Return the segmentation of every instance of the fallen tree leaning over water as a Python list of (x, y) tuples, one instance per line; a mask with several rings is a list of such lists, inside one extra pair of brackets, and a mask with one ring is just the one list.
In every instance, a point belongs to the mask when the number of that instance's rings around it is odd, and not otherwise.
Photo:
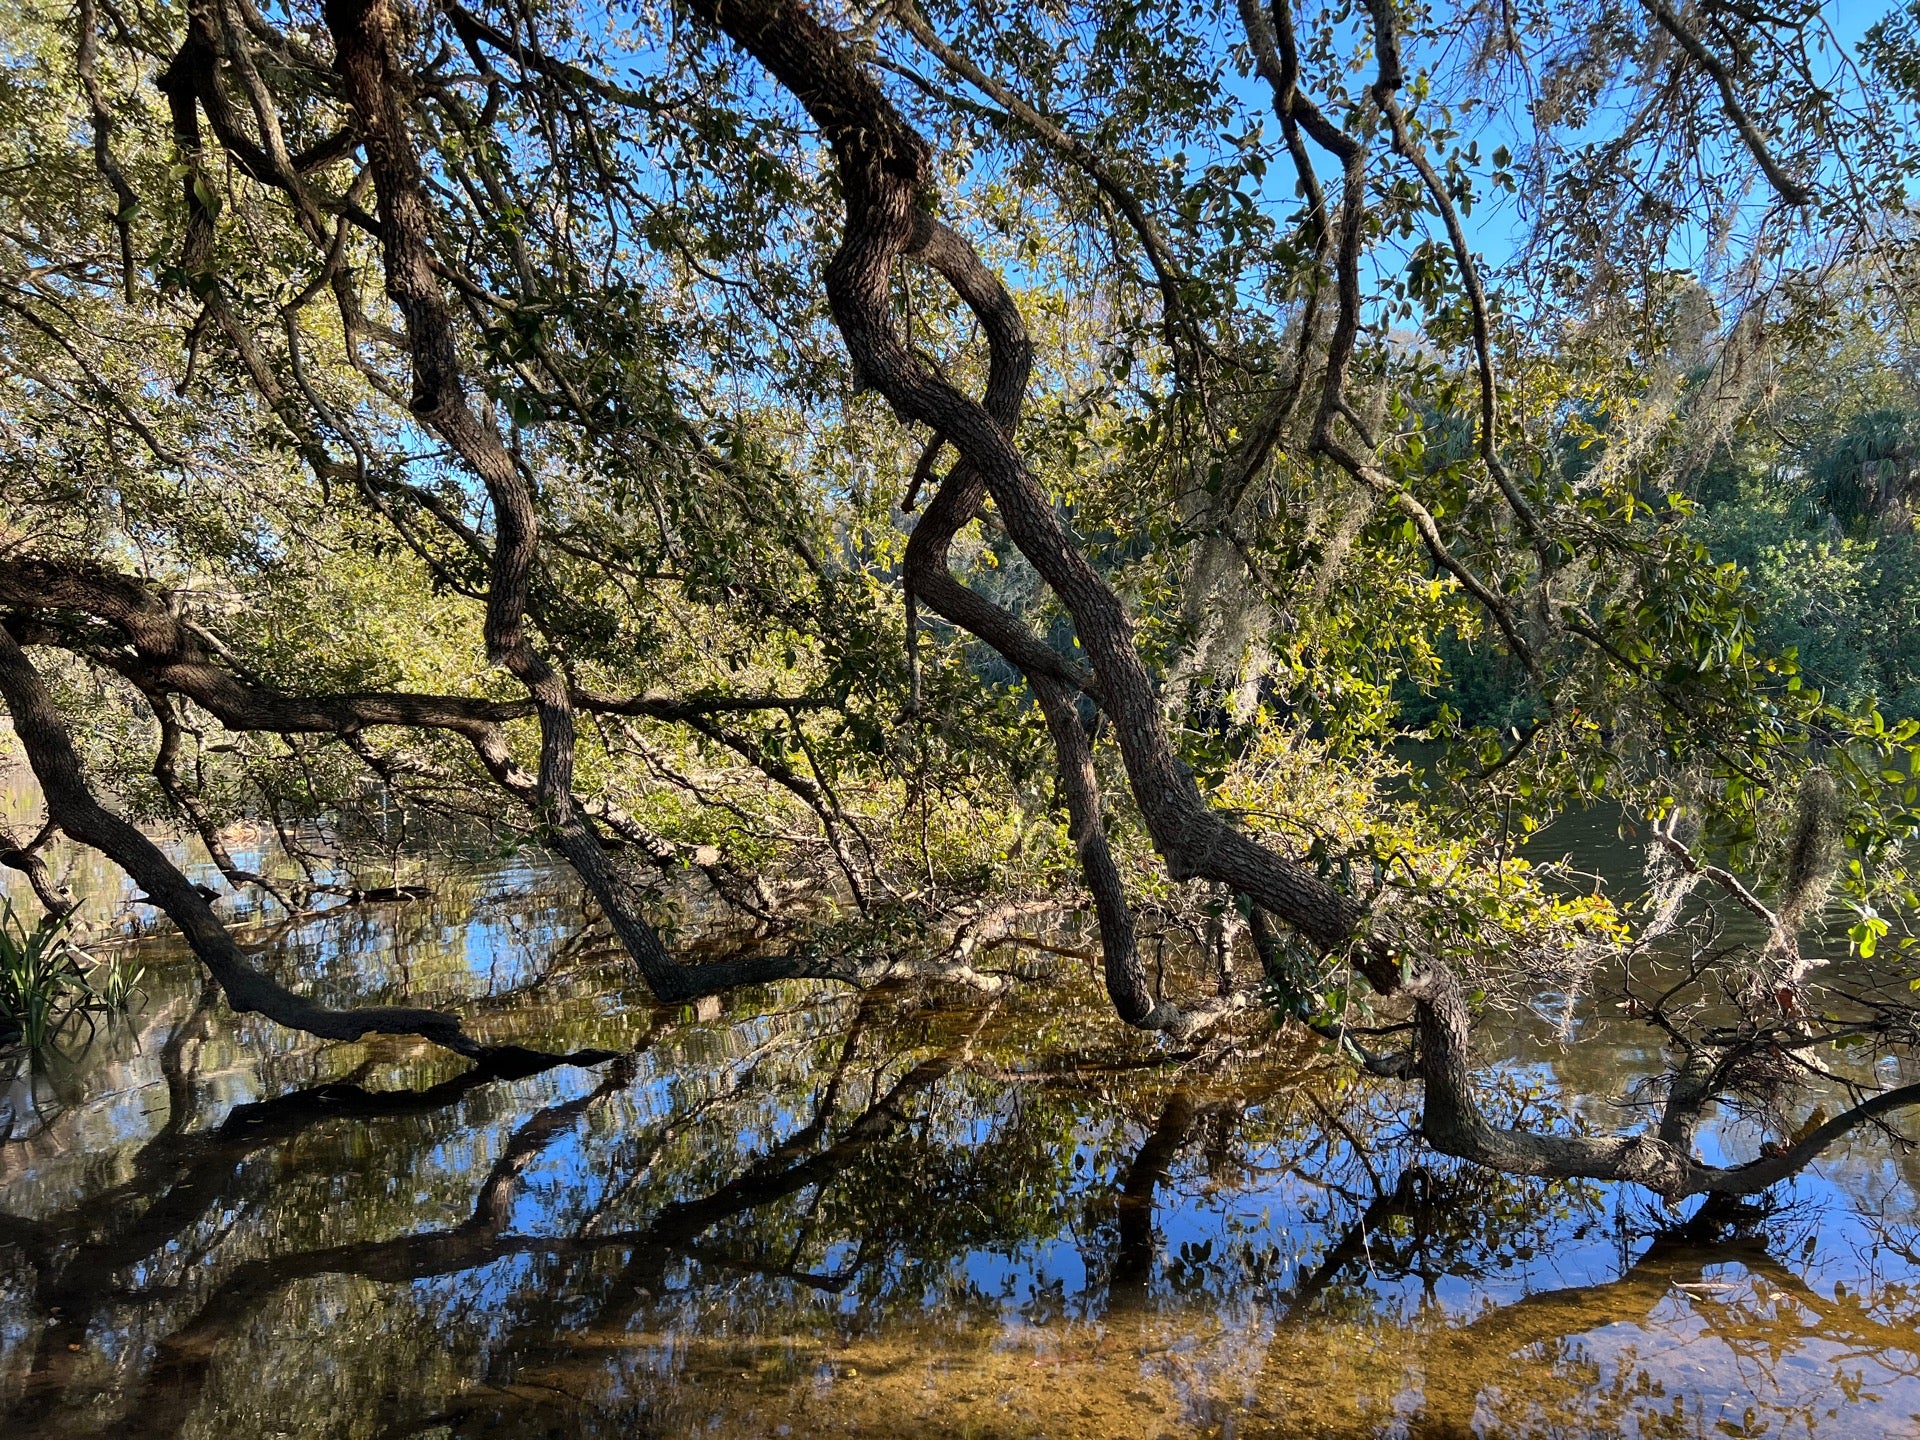
[[(1842, 1038), (1903, 1045), (1914, 1027), (1901, 1005), (1816, 1003), (1797, 935), (1835, 862), (1867, 955), (1904, 904), (1914, 725), (1840, 711), (1754, 643), (1750, 593), (1690, 532), (1690, 479), (1734, 427), (1766, 423), (1765, 373), (1876, 331), (1870, 297), (1900, 289), (1912, 259), (1889, 207), (1915, 166), (1899, 143), (1914, 25), (1880, 26), (1835, 86), (1811, 80), (1818, 14), (1740, 22), (1719, 0), (1623, 7), (1598, 31), (1584, 9), (1546, 4), (1496, 22), (1475, 7), (1237, 8), (1227, 40), (1194, 16), (1103, 6), (1018, 18), (902, 6), (832, 21), (791, 0), (692, 0), (633, 47), (587, 17), (335, 0), (317, 16), (200, 3), (146, 18), (91, 0), (69, 21), (21, 16), (19, 90), (76, 125), (15, 125), (6, 328), (11, 501), (0, 564), (0, 690), (58, 829), (118, 862), (181, 929), (235, 1006), (334, 1039), (397, 1030), (485, 1058), (453, 1017), (404, 1007), (323, 1010), (265, 976), (163, 852), (94, 791), (69, 716), (84, 701), (96, 766), (125, 801), (197, 832), (227, 880), (297, 910), (330, 881), (290, 888), (227, 853), (222, 814), (374, 826), (359, 786), (557, 852), (576, 873), (655, 996), (672, 1002), (775, 979), (994, 978), (915, 939), (966, 908), (1080, 887), (1092, 898), (1106, 991), (1123, 1022), (1185, 1038), (1266, 996), (1349, 1045), (1352, 975), (1409, 1017), (1409, 1049), (1364, 1063), (1421, 1082), (1425, 1135), (1439, 1149), (1519, 1174), (1634, 1180), (1667, 1196), (1763, 1190), (1920, 1090), (1878, 1092), (1744, 1167), (1707, 1166), (1691, 1143), (1709, 1105), (1788, 1089), (1793, 1065)], [(1637, 917), (1543, 881), (1516, 845), (1554, 812), (1607, 795), (1642, 817), (1678, 878), (1709, 881), (1767, 927), (1756, 951), (1696, 946), (1690, 986), (1738, 971), (1735, 1024), (1682, 1017), (1678, 989), (1632, 1000), (1677, 1056), (1656, 1128), (1624, 1138), (1535, 1133), (1490, 1124), (1470, 1086), (1476, 994), (1638, 956), (1680, 912)], [(661, 939), (650, 876), (690, 870), (760, 936), (736, 955), (689, 962)], [(1173, 996), (1141, 957), (1143, 909), (1203, 928), (1222, 958), (1214, 994)], [(1521, 196), (1526, 227), (1504, 278), (1472, 251), (1466, 226), (1477, 184)], [(1506, 715), (1477, 726), (1439, 696), (1481, 664), (1502, 667)], [(864, 918), (856, 940), (782, 946), (823, 893)], [(1417, 775), (1396, 754), (1415, 698), (1443, 758)], [(1602, 103), (1622, 118), (1605, 145), (1577, 134)], [(1673, 247), (1711, 231), (1696, 274), (1671, 267)], [(1774, 907), (1737, 870), (1786, 876)], [(1522, 156), (1478, 143), (1518, 124)], [(32, 844), (0, 856), (35, 875)]]

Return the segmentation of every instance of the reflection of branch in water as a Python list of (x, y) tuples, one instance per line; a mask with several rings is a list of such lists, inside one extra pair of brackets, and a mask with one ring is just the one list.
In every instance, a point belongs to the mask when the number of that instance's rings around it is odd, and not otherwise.
[(1392, 1191), (1380, 1192), (1323, 1256), (1319, 1265), (1294, 1285), (1287, 1311), (1290, 1320), (1303, 1314), (1348, 1267), (1361, 1260), (1372, 1266), (1370, 1236), (1385, 1229), (1395, 1218), (1413, 1215), (1429, 1189), (1432, 1177), (1423, 1169), (1417, 1167), (1403, 1171)]
[[(1158, 1119), (1119, 1179), (1114, 1195), (1117, 1238), (1109, 1274), (1108, 1303), (1116, 1311), (1145, 1304), (1155, 1262), (1154, 1225), (1156, 1192), (1171, 1176), (1172, 1164), (1205, 1127), (1224, 1130), (1235, 1124), (1250, 1100), (1244, 1089), (1230, 1087), (1205, 1099), (1209, 1089), (1195, 1082), (1178, 1085), (1167, 1096)], [(1330, 1126), (1322, 1135), (1331, 1156), (1333, 1133), (1345, 1135), (1351, 1156), (1364, 1166), (1378, 1192), (1380, 1184), (1366, 1153), (1351, 1132), (1309, 1088), (1299, 1091)], [(1298, 1162), (1264, 1168), (1260, 1173), (1286, 1172), (1304, 1182), (1353, 1200), (1356, 1196), (1327, 1175), (1311, 1173)], [(1111, 1066), (1112, 1071), (1155, 1068), (1163, 1057), (1150, 1057), (1137, 1065)], [(1217, 1164), (1224, 1158), (1219, 1135), (1208, 1156)], [(1216, 1064), (1226, 1059), (1227, 1051), (1212, 1055)]]
[[(245, 1209), (248, 1157), (332, 1120), (391, 1120), (443, 1113), (470, 1092), (504, 1077), (501, 1070), (480, 1065), (424, 1090), (373, 1091), (354, 1083), (334, 1082), (231, 1108), (219, 1127), (188, 1131), (197, 1111), (198, 1051), (209, 1036), (217, 991), (208, 983), (194, 1009), (171, 1031), (159, 1057), (169, 1097), (168, 1120), (130, 1159), (128, 1178), (68, 1209), (39, 1219), (0, 1214), (0, 1247), (16, 1247), (35, 1264), (35, 1300), (47, 1318), (13, 1419), (24, 1423), (46, 1414), (61, 1398), (84, 1349), (84, 1338), (101, 1307), (119, 1297), (112, 1278), (175, 1246), (170, 1269), (191, 1268), (226, 1238), (226, 1228), (189, 1247), (185, 1237), (206, 1217)], [(506, 1068), (524, 1074), (543, 1069), (528, 1050)], [(598, 1063), (604, 1052), (579, 1052), (551, 1063)], [(666, 1023), (663, 1011), (638, 1047), (644, 1051)], [(630, 1073), (632, 1057), (621, 1057), (615, 1074)], [(167, 1290), (158, 1286), (139, 1293), (154, 1299)]]
[[(1824, 1297), (1756, 1240), (1728, 1236), (1734, 1206), (1710, 1203), (1685, 1224), (1663, 1231), (1625, 1272), (1612, 1281), (1537, 1292), (1464, 1323), (1439, 1327), (1424, 1342), (1420, 1368), (1430, 1379), (1406, 1431), (1411, 1440), (1448, 1440), (1485, 1431), (1489, 1394), (1498, 1401), (1518, 1355), (1541, 1350), (1530, 1369), (1552, 1374), (1555, 1355), (1566, 1360), (1569, 1342), (1609, 1326), (1628, 1325), (1658, 1331), (1658, 1307), (1680, 1294), (1707, 1334), (1768, 1379), (1778, 1358), (1814, 1340), (1830, 1352), (1833, 1365), (1870, 1359), (1882, 1371), (1920, 1376), (1920, 1333), (1913, 1324), (1878, 1320), (1847, 1300)], [(1379, 1239), (1405, 1220), (1417, 1253), (1419, 1235), (1449, 1221), (1456, 1226), (1472, 1198), (1418, 1167), (1404, 1172), (1392, 1191), (1373, 1202), (1293, 1289), (1277, 1335), (1293, 1334), (1314, 1303), (1344, 1274), (1364, 1266), (1393, 1278), (1418, 1272), (1412, 1257), (1376, 1249)], [(1611, 1433), (1590, 1410), (1598, 1392), (1590, 1374), (1569, 1377), (1569, 1399), (1580, 1407), (1571, 1418), (1582, 1433)], [(1537, 1409), (1544, 1397), (1523, 1381), (1512, 1397)], [(1748, 1287), (1729, 1283), (1720, 1272), (1736, 1264), (1752, 1279)], [(1268, 1365), (1291, 1368), (1286, 1345), (1275, 1343)], [(1636, 1393), (1631, 1375), (1615, 1383), (1624, 1404)], [(1261, 1382), (1262, 1392), (1284, 1393), (1278, 1379)]]
[(1117, 1077), (1155, 1072), (1185, 1065), (1207, 1053), (1199, 1048), (1166, 1049), (1133, 1060), (1088, 1062), (1070, 1065), (1050, 1065), (1033, 1068), (1011, 1068), (1001, 1065), (973, 1065), (970, 1072), (985, 1079), (1006, 1084), (1036, 1084), (1054, 1086), (1067, 1082), (1108, 1082)]
[[(853, 1120), (831, 1145), (782, 1169), (755, 1166), (701, 1199), (666, 1205), (643, 1228), (593, 1233), (591, 1220), (573, 1235), (535, 1236), (508, 1232), (517, 1178), (586, 1112), (631, 1085), (631, 1061), (623, 1061), (589, 1094), (541, 1110), (515, 1130), (479, 1188), (469, 1218), (447, 1229), (258, 1259), (238, 1264), (202, 1302), (195, 1317), (162, 1342), (141, 1396), (130, 1407), (129, 1433), (175, 1434), (197, 1404), (222, 1345), (250, 1321), (267, 1298), (298, 1281), (324, 1275), (355, 1275), (378, 1283), (400, 1285), (474, 1269), (514, 1255), (541, 1255), (564, 1260), (610, 1251), (628, 1251), (630, 1276), (660, 1277), (676, 1256), (716, 1267), (778, 1276), (828, 1292), (848, 1285), (865, 1252), (835, 1274), (818, 1276), (699, 1243), (699, 1237), (725, 1219), (830, 1180), (907, 1118), (907, 1102), (964, 1063), (971, 1041), (992, 1010), (986, 1008), (962, 1042), (918, 1064)], [(86, 1330), (86, 1319), (48, 1325), (55, 1363), (36, 1375), (15, 1419), (28, 1422), (43, 1417), (59, 1399), (72, 1366), (57, 1363)], [(423, 1108), (434, 1094), (442, 1103), (479, 1081), (464, 1076), (413, 1098)], [(614, 1290), (629, 1307), (643, 1303), (629, 1283)], [(259, 1116), (238, 1116), (245, 1131), (259, 1131)]]
[[(1756, 1241), (1729, 1241), (1710, 1215), (1662, 1234), (1623, 1276), (1612, 1282), (1537, 1293), (1437, 1337), (1429, 1369), (1457, 1375), (1496, 1376), (1513, 1355), (1532, 1347), (1551, 1346), (1613, 1324), (1656, 1326), (1654, 1311), (1679, 1290), (1707, 1332), (1738, 1358), (1757, 1363), (1771, 1379), (1772, 1360), (1810, 1340), (1828, 1347), (1851, 1346), (1853, 1353), (1833, 1356), (1833, 1364), (1870, 1357), (1880, 1369), (1907, 1375), (1920, 1374), (1920, 1342), (1913, 1327), (1877, 1321), (1853, 1306), (1820, 1295)], [(1430, 1407), (1409, 1433), (1413, 1437), (1463, 1434), (1472, 1419), (1477, 1398), (1468, 1386), (1427, 1397)], [(1765, 1315), (1742, 1303), (1740, 1287), (1706, 1276), (1733, 1264), (1793, 1303), (1797, 1314), (1778, 1304)]]
[[(21, 1151), (35, 1147), (57, 1151), (67, 1148), (57, 1137), (57, 1126), (81, 1114), (85, 1093), (80, 1060), (90, 1052), (92, 1037), (70, 1058), (56, 1046), (37, 1053), (21, 1046), (4, 1057), (12, 1073), (0, 1077), (0, 1091), (15, 1083), (25, 1087), (28, 1108), (41, 1122), (34, 1129), (19, 1133), (13, 1126), (19, 1115), (10, 1113), (0, 1137), (0, 1180), (35, 1162)], [(192, 1085), (200, 1046), (212, 1034), (212, 1016), (218, 993), (209, 980), (184, 1018), (174, 1021), (159, 1052), (160, 1069), (169, 1091), (168, 1127), (176, 1129), (191, 1108)], [(41, 1104), (38, 1082), (62, 1075), (67, 1083), (53, 1086), (59, 1106), (49, 1113)], [(144, 1014), (142, 1022), (157, 1027), (178, 1009), (183, 997), (176, 997)], [(49, 1061), (58, 1061), (57, 1068), (49, 1068)]]
[[(841, 1043), (841, 1054), (816, 1104), (814, 1117), (807, 1125), (784, 1140), (753, 1164), (758, 1168), (773, 1169), (782, 1158), (801, 1152), (815, 1141), (838, 1110), (840, 1086), (856, 1054), (862, 1034), (885, 991), (862, 991)], [(701, 1102), (657, 1127), (652, 1142), (641, 1147), (626, 1167), (628, 1174), (617, 1184), (610, 1186), (579, 1229), (582, 1237), (592, 1234), (603, 1218), (642, 1184), (658, 1151), (702, 1114), (708, 1102)], [(767, 1046), (747, 1056), (744, 1064), (750, 1068)]]
[(840, 1055), (815, 1103), (814, 1113), (810, 1122), (771, 1150), (762, 1162), (762, 1166), (771, 1166), (810, 1147), (819, 1137), (837, 1110), (839, 1093), (870, 1020), (879, 991), (862, 992), (842, 1041)]
[(1118, 1186), (1117, 1205), (1118, 1238), (1109, 1281), (1109, 1305), (1114, 1309), (1137, 1307), (1146, 1301), (1154, 1260), (1154, 1195), (1159, 1186), (1170, 1178), (1172, 1164), (1206, 1118), (1235, 1106), (1236, 1101), (1221, 1099), (1202, 1102), (1191, 1087), (1181, 1084), (1168, 1095), (1158, 1121), (1130, 1163)]
[[(631, 1084), (633, 1069), (631, 1058), (623, 1057), (591, 1092), (538, 1111), (514, 1131), (478, 1188), (471, 1215), (459, 1224), (443, 1230), (241, 1262), (208, 1296), (194, 1319), (162, 1343), (141, 1395), (130, 1409), (126, 1434), (177, 1435), (197, 1403), (220, 1345), (251, 1318), (266, 1298), (294, 1281), (326, 1274), (355, 1274), (386, 1283), (402, 1283), (469, 1269), (506, 1254), (546, 1247), (537, 1240), (518, 1245), (503, 1241), (501, 1233), (511, 1216), (515, 1181), (552, 1142), (589, 1111)], [(434, 1089), (471, 1088), (472, 1081), (465, 1075)]]
[(1115, 1308), (1144, 1302), (1153, 1266), (1153, 1230), (1154, 1196), (1158, 1185), (1169, 1176), (1171, 1164), (1187, 1142), (1198, 1119), (1198, 1106), (1191, 1088), (1183, 1085), (1173, 1089), (1162, 1109), (1159, 1120), (1131, 1161), (1118, 1186), (1118, 1239), (1109, 1285), (1110, 1302)]
[(845, 1169), (862, 1152), (886, 1136), (906, 1118), (905, 1101), (942, 1079), (967, 1060), (972, 1041), (993, 1011), (991, 1006), (983, 1008), (962, 1041), (918, 1063), (853, 1121), (832, 1145), (784, 1169), (769, 1171), (755, 1166), (701, 1200), (669, 1204), (661, 1209), (651, 1225), (630, 1237), (644, 1243), (645, 1270), (632, 1277), (644, 1288), (657, 1288), (671, 1252), (725, 1219), (820, 1183)]
[(140, 1151), (132, 1178), (76, 1207), (44, 1220), (0, 1215), (0, 1247), (13, 1245), (37, 1259), (36, 1301), (48, 1318), (14, 1420), (32, 1421), (56, 1404), (78, 1362), (78, 1353), (96, 1313), (112, 1297), (111, 1278), (176, 1243), (203, 1217), (240, 1206), (248, 1176), (243, 1162), (255, 1152), (290, 1139), (317, 1124), (336, 1119), (374, 1120), (429, 1115), (446, 1109), (491, 1078), (477, 1068), (422, 1091), (377, 1092), (335, 1083), (236, 1108), (218, 1129), (188, 1134), (164, 1133)]

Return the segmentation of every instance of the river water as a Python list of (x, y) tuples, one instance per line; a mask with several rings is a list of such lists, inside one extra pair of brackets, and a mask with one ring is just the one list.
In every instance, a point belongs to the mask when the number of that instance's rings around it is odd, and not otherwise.
[[(569, 890), (536, 868), (502, 865), (437, 875), (433, 901), (367, 906), (253, 935), (276, 973), (336, 1002), (396, 998), (456, 1005), (484, 1038), (622, 1052), (606, 1065), (476, 1083), (458, 1060), (408, 1040), (327, 1046), (228, 1013), (164, 936), (133, 947), (148, 973), (133, 1013), (40, 1053), (0, 1055), (0, 1436), (885, 1436), (1022, 1437), (1892, 1436), (1920, 1434), (1920, 1161), (1885, 1135), (1860, 1135), (1737, 1229), (1712, 1231), (1621, 1187), (1514, 1181), (1441, 1161), (1417, 1145), (1406, 1088), (1373, 1083), (1288, 1038), (1192, 1056), (1104, 1017), (1093, 979), (1071, 962), (999, 1003), (912, 987), (864, 995), (800, 985), (731, 996), (717, 1018), (652, 1006), (605, 947), (583, 939)], [(1630, 1082), (1659, 1066), (1647, 1035), (1598, 1005), (1577, 1006), (1570, 1026), (1546, 1003), (1495, 1035), (1486, 1057), (1489, 1103), (1535, 1122), (1621, 1126)], [(1733, 1126), (1710, 1141), (1736, 1154), (1756, 1141)]]

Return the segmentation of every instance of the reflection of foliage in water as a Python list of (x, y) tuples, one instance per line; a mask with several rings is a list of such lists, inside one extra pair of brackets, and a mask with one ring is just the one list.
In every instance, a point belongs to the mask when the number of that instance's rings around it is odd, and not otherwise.
[[(372, 977), (403, 963), (485, 1007), (488, 964), (519, 926), (530, 938), (491, 1000), (516, 1029), (629, 1049), (613, 1066), (486, 1082), (403, 1046), (317, 1048), (287, 1039), (257, 1068), (241, 1059), (256, 1042), (160, 964), (138, 1034), (104, 1035), (44, 1124), (0, 1153), (0, 1392), (17, 1433), (582, 1434), (837, 1433), (1108, 1435), (1238, 1425), (1242, 1433), (1461, 1434), (1479, 1413), (1496, 1433), (1692, 1434), (1710, 1429), (1734, 1384), (1765, 1388), (1758, 1420), (1775, 1427), (1901, 1383), (1920, 1300), (1896, 1281), (1855, 1302), (1816, 1290), (1759, 1246), (1703, 1248), (1683, 1235), (1640, 1248), (1605, 1191), (1500, 1179), (1423, 1157), (1388, 1090), (1286, 1047), (1182, 1055), (1104, 1024), (1090, 995), (1068, 1005), (1057, 988), (1014, 1012), (942, 1007), (919, 992), (770, 992), (719, 1023), (636, 1007), (625, 1022), (591, 953), (556, 950), (539, 905), (521, 900), (474, 932), (430, 907), (398, 913), (377, 952), (357, 916), (309, 938), (354, 949)], [(1727, 1374), (1690, 1378), (1660, 1358), (1667, 1344), (1706, 1345)], [(1485, 1100), (1506, 1116), (1543, 1098), (1525, 1072)], [(1784, 1359), (1812, 1360), (1812, 1380), (1790, 1385)]]
[[(227, 1016), (162, 959), (136, 1022), (37, 1076), (39, 1113), (0, 1157), (0, 1387), (10, 1434), (638, 1434), (828, 1432), (857, 1427), (942, 1434), (1209, 1432), (1460, 1434), (1479, 1412), (1514, 1434), (1699, 1433), (1734, 1386), (1762, 1386), (1775, 1419), (1851, 1405), (1902, 1380), (1919, 1299), (1893, 1282), (1852, 1303), (1815, 1291), (1759, 1248), (1705, 1250), (1668, 1239), (1608, 1285), (1631, 1257), (1609, 1194), (1594, 1187), (1542, 1187), (1424, 1158), (1400, 1110), (1405, 1097), (1282, 1046), (1184, 1056), (1111, 1027), (1071, 976), (1004, 1011), (944, 1008), (919, 991), (766, 993), (712, 1024), (631, 1004), (590, 944), (568, 943), (563, 903), (489, 889), (444, 905), (346, 913), (289, 936), (283, 964), (317, 987), (405, 985), (465, 999), (472, 1023), (630, 1051), (611, 1067), (487, 1082), (407, 1043), (322, 1047)], [(1515, 1069), (1483, 1098), (1501, 1120), (1549, 1104), (1543, 1069)], [(1727, 1355), (1728, 1379), (1681, 1376), (1658, 1355), (1672, 1341)], [(1746, 1363), (1753, 1345), (1817, 1364), (1800, 1390)]]

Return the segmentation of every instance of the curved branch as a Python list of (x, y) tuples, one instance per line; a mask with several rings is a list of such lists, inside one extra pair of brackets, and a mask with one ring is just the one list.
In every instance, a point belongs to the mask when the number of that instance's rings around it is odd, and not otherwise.
[(170, 696), (158, 692), (147, 697), (161, 733), (152, 768), (154, 778), (173, 805), (186, 816), (222, 875), (237, 889), (245, 885), (256, 886), (291, 914), (299, 908), (267, 876), (241, 867), (229, 852), (200, 798), (180, 778), (177, 765), (182, 727)]
[[(5, 628), (0, 627), (0, 692), (45, 798), (50, 818), (75, 841), (98, 850), (121, 867), (174, 922), (238, 1013), (259, 1013), (277, 1023), (327, 1039), (352, 1041), (371, 1033), (415, 1034), (485, 1065), (517, 1062), (532, 1053), (515, 1046), (487, 1046), (465, 1033), (457, 1017), (426, 1009), (383, 1006), (333, 1010), (292, 992), (252, 964), (211, 909), (210, 904), (153, 842), (127, 821), (99, 804), (90, 790), (65, 725), (37, 671)], [(606, 1056), (584, 1051), (577, 1063), (592, 1064)]]
[[(1068, 809), (1070, 833), (1097, 914), (1105, 987), (1118, 1015), (1127, 1023), (1185, 1036), (1216, 1017), (1155, 1000), (1139, 955), (1133, 918), (1105, 828), (1091, 745), (1078, 709), (1078, 690), (1067, 662), (1016, 617), (962, 584), (951, 572), (947, 556), (953, 538), (984, 500), (987, 488), (977, 468), (963, 457), (942, 483), (909, 540), (903, 569), (906, 586), (949, 620), (985, 640), (1022, 669), (1047, 724)], [(989, 374), (983, 406), (1008, 435), (1016, 428), (1031, 366), (1032, 346), (1012, 297), (957, 232), (920, 215), (906, 253), (934, 267), (977, 315), (989, 340)]]
[[(861, 375), (883, 393), (901, 417), (946, 434), (992, 495), (1017, 546), (1066, 605), (1094, 666), (1132, 786), (1155, 844), (1175, 877), (1219, 879), (1253, 895), (1284, 919), (1330, 947), (1348, 942), (1362, 918), (1356, 903), (1242, 835), (1209, 810), (1172, 746), (1151, 678), (1131, 637), (1131, 626), (1116, 594), (1071, 540), (1006, 432), (990, 412), (923, 366), (905, 347), (893, 324), (888, 279), (891, 263), (913, 244), (928, 152), (867, 73), (804, 7), (790, 0), (698, 0), (699, 11), (731, 35), (799, 98), (821, 128), (840, 166), (849, 217), (845, 237), (828, 270), (828, 298)], [(1379, 968), (1384, 984), (1394, 967)]]
[(1772, 154), (1768, 143), (1738, 98), (1729, 70), (1685, 24), (1665, 0), (1643, 0), (1655, 20), (1713, 80), (1720, 93), (1723, 110), (1770, 184), (1783, 201), (1796, 208), (1812, 204), (1813, 192), (1787, 174)]
[(1494, 366), (1489, 309), (1482, 281), (1455, 205), (1423, 148), (1415, 142), (1397, 94), (1402, 82), (1397, 27), (1389, 0), (1367, 0), (1382, 68), (1372, 93), (1390, 127), (1395, 149), (1415, 168), (1433, 206), (1441, 216), (1469, 304), (1481, 404), (1478, 445), (1484, 464), (1535, 548), (1543, 567), (1551, 569), (1556, 557), (1551, 542), (1533, 508), (1516, 486), (1500, 455), (1498, 436), (1498, 384)]
[[(1113, 172), (1087, 142), (1062, 127), (938, 36), (913, 0), (901, 0), (892, 11), (903, 27), (948, 69), (990, 97), (1043, 144), (1081, 170), (1125, 218), (1147, 256), (1162, 297), (1171, 337), (1184, 332), (1188, 344), (1198, 351), (1204, 341), (1186, 303), (1186, 291), (1191, 282), (1165, 234), (1134, 193)], [(1177, 358), (1182, 347), (1175, 344), (1171, 348)]]
[[(400, 691), (355, 691), (298, 696), (240, 676), (216, 655), (200, 628), (178, 614), (165, 596), (140, 579), (93, 564), (32, 555), (0, 558), (0, 604), (35, 613), (74, 611), (109, 623), (126, 638), (128, 649), (91, 647), (87, 653), (149, 694), (185, 696), (235, 732), (351, 734), (379, 726), (440, 730), (462, 735), (488, 756), (506, 757), (503, 724), (535, 714), (534, 703)], [(717, 714), (771, 711), (794, 712), (833, 705), (831, 698), (802, 696), (676, 696), (653, 691), (625, 697), (587, 690), (569, 690), (570, 702), (581, 712), (690, 724)]]
[[(1068, 536), (997, 415), (956, 389), (912, 355), (893, 323), (889, 280), (892, 263), (913, 248), (928, 170), (928, 150), (844, 44), (797, 0), (695, 0), (696, 10), (750, 53), (803, 104), (825, 136), (840, 170), (847, 217), (842, 243), (827, 271), (828, 302), (859, 372), (902, 417), (947, 437), (995, 500), (1015, 543), (1066, 606), (1093, 662), (1142, 816), (1174, 879), (1203, 878), (1230, 886), (1325, 950), (1345, 950), (1378, 992), (1405, 994), (1414, 1001), (1427, 1137), (1439, 1149), (1518, 1174), (1633, 1180), (1668, 1195), (1764, 1188), (1789, 1174), (1776, 1160), (1726, 1170), (1708, 1166), (1652, 1134), (1605, 1139), (1503, 1130), (1489, 1124), (1470, 1088), (1471, 1010), (1461, 981), (1448, 965), (1424, 954), (1418, 939), (1234, 828), (1209, 808), (1172, 747), (1164, 716), (1120, 599)], [(1319, 427), (1323, 444), (1345, 403), (1339, 389), (1357, 330), (1357, 266), (1363, 161), (1349, 160), (1339, 263), (1343, 307)], [(1880, 1099), (1852, 1114), (1848, 1125), (1904, 1100)]]
[(0, 824), (0, 865), (24, 875), (47, 914), (56, 919), (77, 911), (80, 901), (69, 886), (56, 883), (40, 853), (58, 832), (58, 827), (49, 820), (32, 839), (22, 844), (9, 827)]

